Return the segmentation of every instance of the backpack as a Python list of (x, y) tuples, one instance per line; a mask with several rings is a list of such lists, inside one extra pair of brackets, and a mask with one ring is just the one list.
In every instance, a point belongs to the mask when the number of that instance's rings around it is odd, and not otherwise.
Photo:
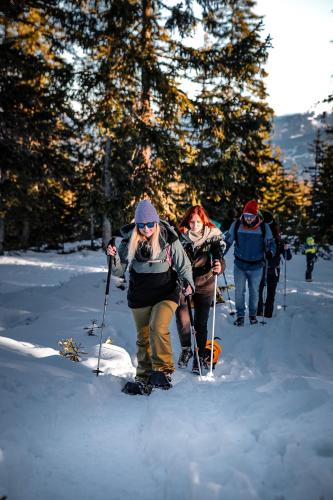
[[(214, 369), (217, 362), (222, 351), (222, 347), (220, 345), (217, 341), (218, 340), (222, 340), (218, 337), (214, 337), (213, 346), (213, 369)], [(208, 340), (206, 344), (205, 351), (204, 359), (208, 366), (210, 364), (211, 360), (211, 349), (212, 344), (211, 340)]]

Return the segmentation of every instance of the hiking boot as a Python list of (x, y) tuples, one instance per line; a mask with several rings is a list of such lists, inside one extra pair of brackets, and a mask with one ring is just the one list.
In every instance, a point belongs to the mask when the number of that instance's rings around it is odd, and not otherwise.
[[(192, 373), (200, 375), (199, 367), (198, 365), (197, 356), (195, 355), (193, 359), (192, 369)], [(207, 369), (208, 367), (203, 357), (199, 356), (199, 360), (201, 371), (202, 374), (203, 370), (203, 369)]]
[(244, 317), (239, 317), (234, 321), (233, 325), (234, 323), (234, 325), (239, 327), (244, 326)]
[(151, 384), (148, 382), (142, 379), (137, 378), (133, 381), (128, 381), (122, 389), (122, 390), (125, 394), (134, 395), (147, 395), (147, 396), (151, 394), (153, 388)]
[(251, 325), (259, 323), (258, 322), (258, 321), (256, 317), (257, 316), (251, 316), (249, 317), (250, 323)]
[(178, 360), (178, 367), (182, 369), (187, 367), (189, 361), (193, 356), (193, 351), (192, 353), (191, 347), (183, 347)]
[(149, 382), (152, 386), (163, 390), (167, 390), (171, 388), (172, 388), (171, 377), (171, 375), (167, 373), (160, 371), (152, 371), (151, 376), (150, 374)]

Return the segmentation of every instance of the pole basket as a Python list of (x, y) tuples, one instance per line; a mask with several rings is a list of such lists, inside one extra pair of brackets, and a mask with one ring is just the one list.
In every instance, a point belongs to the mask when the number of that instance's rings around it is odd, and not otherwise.
[(99, 369), (92, 370), (93, 373), (96, 373), (96, 377), (97, 376), (101, 373), (103, 373), (103, 371)]

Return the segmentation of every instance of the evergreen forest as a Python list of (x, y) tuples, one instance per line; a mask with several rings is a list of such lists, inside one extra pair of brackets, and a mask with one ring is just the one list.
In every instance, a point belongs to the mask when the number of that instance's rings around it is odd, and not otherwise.
[(262, 207), (273, 212), (278, 218), (283, 234), (301, 239), (310, 234), (324, 247), (333, 243), (333, 161), (332, 128), (324, 125), (313, 144), (315, 161), (311, 171), (311, 181), (300, 180), (294, 172), (283, 169), (279, 152), (270, 143), (274, 114), (267, 101), (265, 64), (271, 47), (270, 37), (263, 37), (263, 19), (255, 13), (254, 0), (11, 0), (1, 0), (0, 9), (0, 255), (6, 250), (49, 247), (61, 249), (65, 241), (102, 239), (105, 244), (123, 225), (132, 219), (137, 201), (148, 197), (157, 208), (161, 216), (175, 225), (186, 209), (193, 204), (202, 204), (210, 216), (226, 230), (248, 200), (255, 198)]

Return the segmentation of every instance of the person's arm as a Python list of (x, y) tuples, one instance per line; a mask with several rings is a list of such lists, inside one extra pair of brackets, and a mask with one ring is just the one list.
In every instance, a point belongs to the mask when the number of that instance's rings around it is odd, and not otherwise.
[(225, 256), (234, 242), (234, 236), (235, 222), (233, 222), (230, 227), (226, 234), (225, 233), (224, 239), (226, 246), (224, 253)]
[(211, 253), (213, 261), (212, 270), (214, 274), (220, 274), (224, 272), (225, 268), (225, 262), (223, 256), (223, 252), (222, 248), (221, 243), (223, 243), (221, 239), (220, 239), (213, 242), (212, 241), (211, 248)]
[(187, 256), (185, 251), (178, 238), (177, 240), (173, 242), (171, 246), (172, 258), (172, 262), (180, 280), (182, 287), (186, 287), (189, 283), (194, 293), (195, 287), (193, 278), (192, 267), (191, 262)]
[(112, 274), (117, 277), (123, 277), (127, 268), (127, 258), (125, 259), (125, 255), (127, 257), (128, 243), (127, 241), (123, 239), (120, 244), (118, 250), (115, 244), (113, 247), (110, 243), (107, 247), (107, 254), (112, 260)]
[(266, 228), (265, 245), (265, 250), (266, 258), (270, 259), (271, 258), (276, 255), (276, 244), (273, 237), (271, 230), (268, 224), (265, 223)]
[(292, 259), (292, 255), (290, 247), (288, 243), (286, 242), (285, 242), (281, 244), (283, 244), (283, 249), (282, 254), (284, 258), (284, 259), (288, 261)]

